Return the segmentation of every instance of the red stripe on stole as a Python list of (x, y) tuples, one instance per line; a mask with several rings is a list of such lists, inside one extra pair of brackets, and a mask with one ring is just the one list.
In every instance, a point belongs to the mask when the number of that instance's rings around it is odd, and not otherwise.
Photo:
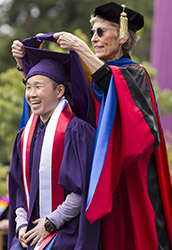
[(64, 200), (64, 189), (59, 185), (57, 185), (59, 177), (60, 168), (64, 150), (64, 141), (65, 133), (67, 126), (69, 122), (73, 116), (73, 114), (69, 104), (68, 103), (62, 112), (61, 112), (56, 128), (53, 145), (52, 156), (52, 211), (54, 211), (60, 203), (61, 204)]
[(30, 155), (32, 140), (35, 129), (35, 128), (38, 118), (39, 117), (34, 115), (33, 118), (29, 133), (26, 147), (26, 173), (27, 183), (29, 191), (29, 195), (30, 193), (30, 184), (29, 171), (30, 159)]
[[(32, 141), (33, 136), (35, 129), (35, 128), (38, 118), (39, 117), (34, 115), (32, 121), (28, 136), (28, 138), (26, 148), (26, 178), (27, 185), (29, 193), (30, 195), (30, 182), (29, 171), (30, 157), (30, 153)], [(25, 130), (24, 130), (22, 135), (21, 144), (21, 154), (22, 170), (23, 182), (23, 186), (25, 187), (24, 183), (24, 179), (23, 164), (23, 144), (24, 140)], [(27, 201), (25, 188), (24, 188), (26, 204), (27, 211), (28, 213), (28, 206)]]
[[(25, 129), (22, 134), (21, 143), (21, 160), (22, 174), (23, 188), (24, 186), (25, 187), (24, 182), (24, 178), (23, 163), (23, 145), (24, 139)], [(26, 202), (27, 200), (26, 196), (26, 192), (24, 187), (25, 200)], [(28, 210), (29, 211), (27, 202), (26, 203), (26, 208), (28, 214)]]

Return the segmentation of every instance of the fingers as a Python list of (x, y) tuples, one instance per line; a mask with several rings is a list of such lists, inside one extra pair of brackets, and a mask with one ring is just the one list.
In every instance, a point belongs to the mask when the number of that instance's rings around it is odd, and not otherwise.
[(28, 246), (28, 245), (22, 242), (20, 242), (23, 248), (27, 248)]
[(20, 229), (19, 232), (18, 238), (20, 242), (22, 245), (22, 247), (27, 248), (28, 246), (26, 241), (24, 237), (26, 231), (26, 227), (24, 227)]
[(37, 219), (34, 221), (31, 222), (34, 224), (38, 224), (40, 220), (41, 219)]
[(59, 44), (62, 49), (67, 50), (74, 50), (74, 48), (76, 40), (76, 36), (73, 35), (73, 34), (66, 32), (60, 32), (56, 33), (53, 35), (56, 40), (57, 38), (57, 43)]
[(24, 235), (25, 242), (27, 243), (31, 241), (32, 241), (30, 245), (34, 245), (39, 239), (40, 236), (36, 233), (38, 232), (33, 229), (29, 231)]
[(20, 59), (24, 57), (25, 55), (25, 50), (24, 46), (19, 40), (15, 40), (11, 46), (12, 52), (13, 57), (17, 59)]
[(60, 36), (62, 33), (63, 32), (56, 32), (58, 33), (54, 33), (53, 37), (58, 40)]
[[(41, 242), (39, 236), (36, 236), (32, 241), (30, 245), (31, 246), (35, 245), (36, 243), (41, 244), (41, 243), (43, 240)], [(41, 237), (41, 239), (42, 239), (42, 238)]]
[(53, 36), (56, 40), (57, 38), (57, 42), (60, 46), (61, 47), (64, 45), (62, 44), (65, 40), (66, 38), (65, 37), (67, 36), (67, 32), (57, 32), (59, 33), (55, 33)]
[(26, 243), (31, 242), (30, 246), (31, 245), (32, 246), (38, 242), (40, 244), (49, 234), (45, 229), (44, 225), (45, 221), (45, 218), (40, 218), (36, 220), (31, 223), (36, 224), (37, 224), (34, 228), (30, 230), (26, 233), (25, 232), (24, 238)]

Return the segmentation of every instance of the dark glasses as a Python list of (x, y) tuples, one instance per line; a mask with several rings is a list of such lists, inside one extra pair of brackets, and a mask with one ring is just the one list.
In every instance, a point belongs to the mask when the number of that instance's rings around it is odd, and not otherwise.
[(97, 37), (102, 37), (104, 32), (107, 30), (116, 30), (112, 28), (106, 28), (98, 27), (97, 30), (93, 30), (93, 28), (90, 32), (90, 37), (92, 38), (95, 33), (99, 36)]

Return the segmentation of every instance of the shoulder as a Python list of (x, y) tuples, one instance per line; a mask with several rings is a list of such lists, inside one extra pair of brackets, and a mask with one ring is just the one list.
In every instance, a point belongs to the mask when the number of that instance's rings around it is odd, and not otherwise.
[(83, 130), (89, 130), (95, 132), (95, 128), (92, 126), (87, 122), (75, 116), (74, 116), (69, 123), (67, 128), (69, 129), (76, 130), (80, 129)]
[(149, 75), (145, 68), (142, 65), (133, 63), (120, 68), (121, 73), (125, 79), (128, 85), (130, 86), (131, 84), (136, 86), (144, 92), (145, 94), (149, 92), (149, 82), (151, 82)]
[(146, 72), (147, 73), (144, 67), (140, 64), (134, 63), (132, 63), (125, 66), (121, 67), (120, 68), (121, 72), (124, 73), (128, 72), (132, 75), (136, 76), (140, 75), (138, 76), (146, 76)]
[(20, 132), (19, 130), (15, 138), (14, 144), (14, 148), (18, 147), (17, 148), (20, 146), (22, 136), (24, 129), (23, 127), (21, 130), (20, 128)]
[(74, 116), (69, 123), (66, 130), (65, 136), (72, 137), (81, 137), (86, 136), (94, 138), (95, 134), (95, 128), (92, 126), (87, 122), (75, 116)]

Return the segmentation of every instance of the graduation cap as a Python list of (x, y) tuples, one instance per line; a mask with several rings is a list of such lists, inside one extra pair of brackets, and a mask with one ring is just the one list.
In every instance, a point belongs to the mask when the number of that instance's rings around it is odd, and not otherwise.
[(65, 53), (61, 53), (48, 50), (31, 47), (25, 46), (26, 52), (26, 57), (28, 62), (29, 60), (29, 65), (24, 59), (23, 61), (23, 65), (24, 71), (26, 75), (26, 82), (31, 76), (36, 75), (43, 75), (48, 77), (53, 80), (58, 84), (63, 84), (66, 86), (67, 81), (71, 80), (70, 79), (70, 66), (71, 58), (69, 54)]
[[(106, 20), (117, 23), (117, 25), (120, 21), (121, 12), (122, 14), (123, 12), (123, 4), (122, 6), (114, 2), (110, 2), (105, 4), (104, 4), (95, 8), (93, 15), (94, 17), (97, 16), (98, 16)], [(133, 31), (135, 32), (141, 29), (144, 25), (144, 17), (139, 13), (135, 11), (128, 8), (125, 8), (125, 13), (127, 14), (128, 22), (128, 28)]]

